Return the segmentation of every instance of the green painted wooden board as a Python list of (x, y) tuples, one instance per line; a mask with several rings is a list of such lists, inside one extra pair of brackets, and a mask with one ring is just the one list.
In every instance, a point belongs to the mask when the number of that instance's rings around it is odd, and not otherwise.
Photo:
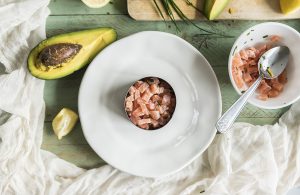
[[(127, 12), (126, 1), (122, 0), (115, 0), (110, 4), (103, 8), (97, 9), (91, 9), (87, 7), (79, 0), (52, 0), (49, 6), (52, 14), (48, 17), (46, 29), (48, 37), (61, 33), (97, 27), (106, 26), (112, 27), (116, 29), (120, 38), (127, 36), (140, 31), (153, 30), (168, 32), (175, 34), (185, 39), (201, 51), (210, 63), (217, 75), (221, 88), (223, 107), (225, 111), (239, 97), (231, 86), (227, 71), (227, 65), (228, 55), (235, 39), (239, 34), (249, 27), (261, 22), (262, 21), (241, 21), (197, 22), (201, 27), (231, 35), (233, 38), (214, 38), (206, 40), (208, 48), (202, 45), (203, 37), (199, 35), (200, 31), (191, 25), (187, 26), (183, 23), (179, 21), (179, 26), (185, 29), (178, 33), (175, 28), (169, 22), (167, 25), (163, 22), (146, 22), (136, 21), (130, 18)], [(53, 118), (62, 107), (68, 107), (77, 111), (77, 100), (79, 87), (85, 68), (67, 77), (58, 80), (46, 81), (44, 96), (46, 105), (46, 115), (42, 148), (56, 154), (60, 157), (83, 168), (92, 168), (101, 166), (106, 163), (100, 157), (99, 158), (87, 143), (83, 135), (80, 123), (78, 123), (73, 131), (67, 136), (61, 140), (58, 140), (52, 131), (51, 122)], [(263, 110), (247, 104), (237, 121), (253, 123), (255, 125), (274, 124), (278, 119), (288, 108), (273, 110)], [(285, 23), (300, 31), (300, 20), (279, 21)]]

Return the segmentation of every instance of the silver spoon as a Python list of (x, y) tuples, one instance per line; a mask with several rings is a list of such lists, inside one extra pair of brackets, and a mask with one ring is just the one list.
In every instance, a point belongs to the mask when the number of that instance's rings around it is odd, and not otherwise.
[(272, 79), (278, 77), (283, 71), (287, 65), (290, 52), (288, 47), (283, 46), (279, 46), (273, 48), (269, 50), (261, 56), (258, 63), (259, 77), (246, 92), (242, 94), (238, 100), (223, 114), (216, 124), (216, 129), (221, 133), (225, 133), (229, 129), (236, 119), (240, 113), (247, 102), (249, 98), (257, 88), (262, 80), (264, 78), (268, 79)]

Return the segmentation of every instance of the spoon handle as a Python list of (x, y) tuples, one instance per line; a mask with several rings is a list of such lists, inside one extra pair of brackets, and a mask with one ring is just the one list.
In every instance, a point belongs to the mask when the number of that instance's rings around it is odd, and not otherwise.
[(240, 113), (247, 102), (248, 98), (252, 95), (255, 90), (256, 90), (260, 83), (263, 78), (264, 77), (260, 76), (258, 78), (245, 93), (243, 93), (240, 97), (219, 119), (216, 124), (216, 129), (221, 133), (225, 133), (232, 125)]

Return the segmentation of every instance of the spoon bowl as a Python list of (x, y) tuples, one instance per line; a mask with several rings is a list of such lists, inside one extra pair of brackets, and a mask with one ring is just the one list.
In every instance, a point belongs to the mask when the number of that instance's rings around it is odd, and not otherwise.
[(288, 62), (290, 52), (288, 47), (284, 46), (278, 46), (269, 50), (263, 54), (260, 58), (258, 63), (258, 67), (259, 73), (263, 75), (265, 79), (273, 79), (278, 77), (284, 70), (285, 69)]

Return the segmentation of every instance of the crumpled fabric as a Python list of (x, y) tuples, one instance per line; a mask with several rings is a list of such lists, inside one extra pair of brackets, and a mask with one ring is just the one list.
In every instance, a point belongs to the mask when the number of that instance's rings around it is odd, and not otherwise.
[(50, 0), (0, 0), (0, 142), (0, 194), (7, 195), (14, 194), (27, 195), (38, 194), (81, 195), (98, 194), (109, 195), (114, 194), (123, 195), (155, 195), (159, 194), (168, 195), (178, 194), (183, 195), (195, 194), (216, 195), (238, 194), (243, 195), (285, 195), (289, 189), (300, 185), (300, 102), (295, 103), (280, 119), (278, 123), (273, 125), (257, 126), (245, 123), (236, 123), (227, 134), (217, 135), (211, 145), (198, 159), (182, 170), (167, 177), (154, 179), (138, 177), (122, 172), (108, 165), (89, 170), (85, 170), (61, 159), (52, 153), (41, 150), (42, 137), (45, 111), (45, 106), (43, 98), (44, 81), (35, 78), (30, 75), (26, 67), (26, 60), (30, 50), (40, 41), (45, 38), (45, 22), (49, 12), (47, 6)]

